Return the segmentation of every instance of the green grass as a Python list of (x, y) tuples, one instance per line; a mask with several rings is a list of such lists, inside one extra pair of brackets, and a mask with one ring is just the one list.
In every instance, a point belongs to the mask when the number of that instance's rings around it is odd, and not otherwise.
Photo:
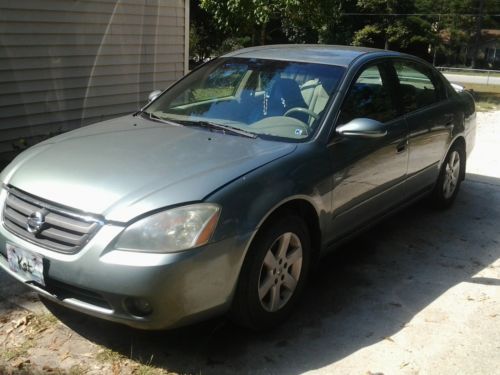
[(193, 96), (194, 100), (192, 101), (197, 102), (217, 98), (227, 97), (233, 95), (234, 89), (233, 87), (226, 87), (224, 88), (209, 88), (197, 89), (193, 91)]
[(126, 357), (119, 353), (111, 349), (107, 348), (103, 348), (96, 356), (96, 360), (102, 362), (115, 363), (126, 359)]
[[(455, 74), (459, 75), (476, 76), (488, 76), (488, 72), (474, 72), (463, 70), (465, 71), (457, 70), (441, 70), (441, 73), (446, 74)], [(500, 72), (490, 72), (489, 75), (491, 77), (500, 77)]]
[(467, 90), (471, 90), (477, 93), (494, 94), (500, 94), (500, 85), (488, 85), (474, 84), (466, 83), (462, 84), (458, 84), (462, 86)]
[(20, 346), (12, 348), (8, 348), (3, 351), (1, 355), (2, 360), (5, 362), (9, 362), (28, 355), (28, 351), (35, 346), (33, 340), (25, 340)]
[(474, 96), (476, 101), (476, 110), (482, 112), (491, 111), (495, 111), (500, 110), (500, 93), (478, 92), (474, 92)]
[(59, 322), (57, 318), (53, 315), (49, 313), (47, 314), (35, 315), (33, 319), (31, 321), (31, 326), (34, 331), (38, 333), (38, 332), (42, 332), (47, 329), (54, 326)]
[(146, 361), (144, 361), (140, 358), (128, 358), (122, 354), (111, 349), (102, 347), (102, 349), (97, 353), (96, 360), (102, 363), (107, 363), (117, 367), (115, 368), (119, 368), (122, 366), (128, 361), (134, 367), (133, 372), (134, 375), (159, 375), (166, 374), (167, 372), (153, 365), (153, 356)]
[(476, 102), (476, 110), (481, 112), (490, 111), (495, 111), (500, 110), (500, 85), (491, 85), (469, 84), (463, 84), (462, 86), (467, 90), (472, 92)]
[(80, 365), (73, 365), (69, 370), (67, 373), (69, 375), (83, 375), (87, 373), (87, 369), (83, 367)]
[(153, 366), (149, 364), (142, 364), (142, 363), (135, 369), (134, 370), (134, 375), (159, 375), (166, 374), (164, 373), (166, 372), (159, 368)]

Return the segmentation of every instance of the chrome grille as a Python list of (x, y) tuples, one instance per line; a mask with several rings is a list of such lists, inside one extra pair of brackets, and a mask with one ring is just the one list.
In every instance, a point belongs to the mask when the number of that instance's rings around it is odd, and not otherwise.
[[(11, 232), (31, 242), (43, 247), (60, 252), (70, 254), (75, 253), (79, 250), (86, 244), (101, 225), (101, 221), (95, 217), (78, 213), (71, 210), (60, 208), (42, 200), (30, 196), (10, 187), (3, 211), (3, 222), (5, 227)], [(35, 233), (28, 231), (28, 218), (36, 212), (40, 212), (44, 217), (44, 222), (40, 229)]]

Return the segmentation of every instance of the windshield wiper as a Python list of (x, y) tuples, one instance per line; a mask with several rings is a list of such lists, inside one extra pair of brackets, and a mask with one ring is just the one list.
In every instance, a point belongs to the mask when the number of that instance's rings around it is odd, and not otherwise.
[(184, 120), (176, 122), (159, 116), (151, 112), (142, 111), (142, 112), (138, 114), (151, 120), (177, 126), (181, 125), (190, 126), (198, 126), (213, 130), (214, 129), (221, 130), (225, 133), (229, 133), (246, 137), (254, 139), (258, 137), (256, 133), (249, 132), (239, 128), (208, 121), (202, 120)]
[(178, 123), (161, 117), (151, 112), (141, 111), (139, 114), (140, 116), (151, 120), (154, 121), (163, 123), (176, 126), (180, 126), (182, 125)]
[(242, 129), (235, 127), (204, 120), (183, 120), (178, 123), (189, 126), (198, 126), (213, 130), (214, 129), (223, 131), (223, 133), (228, 133), (242, 136), (254, 139), (258, 137), (258, 135), (254, 133), (246, 131)]

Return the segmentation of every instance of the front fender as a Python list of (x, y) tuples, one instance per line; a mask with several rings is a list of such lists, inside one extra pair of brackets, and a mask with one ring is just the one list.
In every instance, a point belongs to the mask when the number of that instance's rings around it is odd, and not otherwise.
[(293, 200), (301, 200), (310, 203), (314, 208), (319, 218), (320, 228), (322, 232), (327, 229), (331, 212), (331, 199), (332, 175), (330, 171), (331, 165), (328, 154), (320, 146), (311, 144), (301, 146), (293, 153), (270, 163), (246, 175), (211, 195), (205, 200), (221, 205), (222, 211), (217, 231), (214, 236), (214, 241), (251, 232), (256, 233), (258, 229), (272, 213), (284, 204)]

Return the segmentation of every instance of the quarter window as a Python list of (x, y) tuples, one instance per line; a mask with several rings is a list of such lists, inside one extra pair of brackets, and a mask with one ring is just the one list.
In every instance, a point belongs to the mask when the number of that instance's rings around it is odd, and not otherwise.
[(440, 100), (440, 91), (433, 82), (432, 77), (425, 67), (420, 66), (416, 64), (403, 62), (396, 62), (394, 65), (399, 81), (399, 94), (404, 113), (407, 113), (433, 104)]
[(389, 90), (383, 76), (380, 65), (375, 65), (367, 68), (361, 73), (351, 88), (343, 104), (339, 120), (339, 124), (344, 124), (356, 118), (370, 118), (382, 122), (386, 122), (396, 117), (397, 113), (390, 95)]

